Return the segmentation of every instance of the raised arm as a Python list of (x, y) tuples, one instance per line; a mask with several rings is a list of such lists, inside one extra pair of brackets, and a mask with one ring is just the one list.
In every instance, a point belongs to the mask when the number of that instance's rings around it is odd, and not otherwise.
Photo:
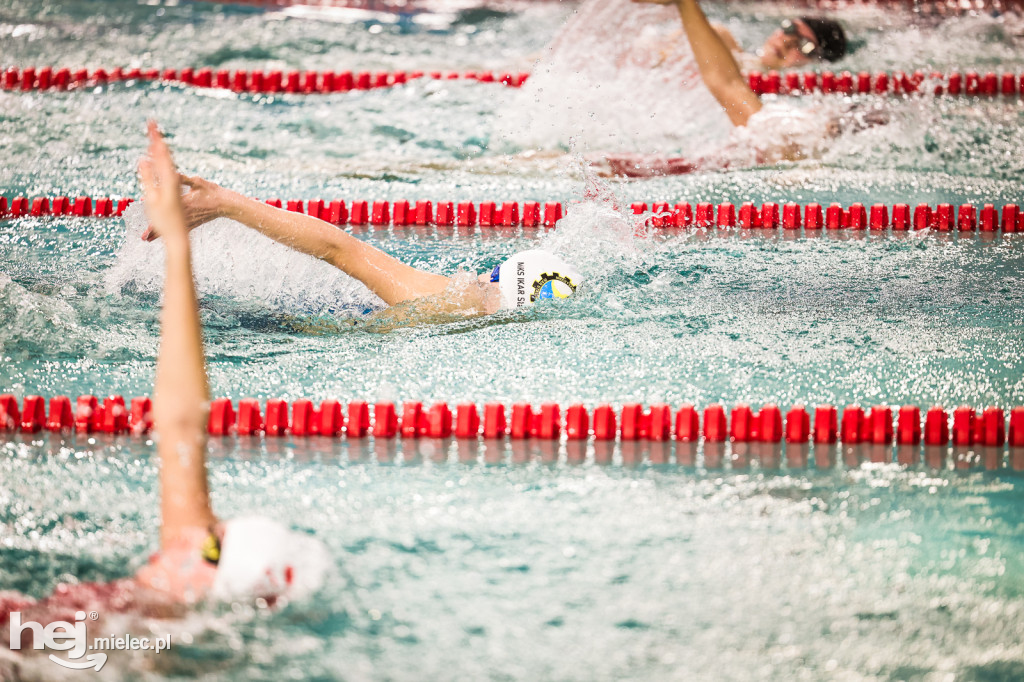
[(161, 503), (161, 551), (171, 553), (196, 547), (208, 536), (216, 521), (210, 505), (205, 458), (206, 431), (209, 397), (197, 303), (192, 274), (190, 247), (181, 198), (179, 178), (169, 151), (154, 123), (149, 123), (149, 156), (139, 164), (151, 228), (164, 239), (166, 250), (166, 274), (161, 322), (161, 336), (154, 392), (154, 424), (159, 440)]
[(679, 12), (685, 32), (694, 53), (703, 82), (725, 111), (734, 125), (744, 126), (751, 116), (762, 108), (757, 96), (750, 88), (729, 48), (720, 35), (710, 23), (695, 0), (633, 0), (637, 2), (648, 2), (658, 4), (675, 4)]
[[(390, 306), (441, 293), (449, 285), (449, 278), (414, 268), (321, 220), (300, 213), (283, 210), (244, 196), (197, 177), (182, 177), (181, 181), (192, 190), (184, 197), (187, 226), (191, 229), (217, 218), (224, 217), (237, 221), (284, 245), (330, 263), (360, 281)], [(143, 237), (151, 240), (158, 236), (149, 231)]]

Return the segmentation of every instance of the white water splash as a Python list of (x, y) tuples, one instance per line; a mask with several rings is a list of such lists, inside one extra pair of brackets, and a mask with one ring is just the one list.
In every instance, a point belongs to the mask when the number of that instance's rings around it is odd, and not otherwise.
[[(380, 306), (381, 302), (360, 283), (329, 264), (285, 247), (233, 221), (219, 218), (193, 231), (191, 235), (193, 267), (197, 288), (201, 295), (221, 296), (245, 301), (281, 311), (302, 311), (320, 314), (349, 309), (359, 315), (367, 308)], [(127, 287), (159, 295), (163, 288), (165, 251), (161, 242), (144, 242), (141, 235), (147, 224), (143, 206), (138, 202), (125, 212), (125, 238), (115, 257), (115, 262), (105, 275), (105, 286), (108, 294), (117, 295)]]
[(0, 319), (3, 323), (0, 327), (0, 356), (8, 348), (18, 348), (32, 352), (44, 350), (48, 353), (73, 352), (82, 352), (83, 336), (77, 313), (67, 302), (58, 297), (34, 293), (17, 284), (6, 274), (0, 272)]
[(695, 155), (729, 134), (730, 124), (703, 84), (685, 37), (679, 36), (680, 21), (674, 8), (635, 5), (627, 0), (592, 0), (582, 5), (543, 54), (525, 85), (517, 92), (505, 93), (508, 99), (498, 126), (499, 135), (516, 145), (549, 148), (566, 147), (570, 137), (576, 137), (585, 151), (607, 151), (676, 150)]

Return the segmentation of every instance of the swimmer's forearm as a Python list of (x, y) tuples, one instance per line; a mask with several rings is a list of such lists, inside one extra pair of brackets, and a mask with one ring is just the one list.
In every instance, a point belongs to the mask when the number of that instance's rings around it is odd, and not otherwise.
[(223, 193), (220, 204), (220, 215), (243, 224), (286, 246), (323, 260), (329, 259), (337, 241), (339, 230), (325, 222), (300, 213), (280, 209), (231, 191), (222, 189)]
[(159, 440), (162, 515), (161, 540), (165, 548), (186, 529), (194, 527), (210, 527), (215, 520), (210, 506), (205, 461), (205, 436), (209, 397), (197, 301), (194, 286), (188, 237), (166, 239), (166, 274), (161, 322), (161, 338), (154, 393), (154, 422)]
[(719, 34), (707, 19), (696, 0), (675, 0), (682, 23), (694, 53), (704, 83), (723, 107), (735, 125), (745, 125), (750, 116), (761, 109), (760, 101), (746, 81), (732, 53)]
[(239, 222), (284, 245), (330, 263), (361, 282), (386, 303), (391, 305), (443, 292), (449, 282), (448, 278), (416, 269), (375, 248), (328, 223), (304, 214), (282, 210), (225, 189), (220, 201), (219, 215)]

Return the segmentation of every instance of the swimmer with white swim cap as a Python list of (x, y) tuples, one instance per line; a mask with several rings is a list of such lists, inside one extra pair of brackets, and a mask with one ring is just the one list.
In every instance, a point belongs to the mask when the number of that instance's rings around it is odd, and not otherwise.
[(544, 299), (563, 299), (571, 297), (580, 285), (582, 278), (577, 269), (567, 262), (549, 252), (539, 249), (534, 249), (515, 254), (492, 271), (488, 281), (498, 284), (501, 298), (501, 309), (512, 310), (526, 307)]
[(0, 652), (0, 678), (13, 660), (16, 674), (23, 655), (34, 651), (28, 621), (43, 625), (70, 620), (68, 614), (98, 613), (100, 618), (119, 613), (163, 618), (185, 616), (190, 606), (210, 599), (270, 603), (309, 596), (321, 587), (333, 563), (326, 549), (316, 538), (289, 530), (282, 522), (254, 516), (220, 522), (211, 509), (206, 464), (206, 425), (210, 401), (188, 239), (177, 172), (167, 148), (154, 124), (150, 124), (149, 157), (139, 165), (151, 227), (166, 243), (166, 273), (160, 342), (154, 391), (153, 417), (160, 467), (160, 548), (134, 576), (105, 583), (59, 584), (52, 595), (40, 600), (0, 589), (0, 646), (6, 647), (20, 627), (20, 648)]
[[(190, 189), (182, 199), (187, 230), (193, 229), (218, 218), (234, 220), (284, 245), (327, 262), (361, 282), (389, 306), (402, 306), (390, 317), (407, 321), (430, 321), (430, 315), (481, 315), (526, 307), (544, 299), (565, 299), (576, 293), (583, 278), (576, 268), (552, 253), (537, 248), (517, 254), (491, 272), (480, 276), (474, 286), (462, 280), (414, 268), (320, 219), (301, 213), (279, 209), (229, 190), (202, 178), (182, 176), (179, 181)], [(141, 236), (150, 242), (161, 235), (149, 228)]]

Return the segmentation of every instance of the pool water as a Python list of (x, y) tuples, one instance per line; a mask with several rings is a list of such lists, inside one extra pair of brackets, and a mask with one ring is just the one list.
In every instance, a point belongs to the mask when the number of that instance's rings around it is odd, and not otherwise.
[[(436, 229), (367, 228), (355, 234), (415, 265), (437, 272), (482, 272), (539, 240), (580, 264), (589, 282), (580, 298), (520, 313), (384, 332), (363, 315), (380, 302), (348, 277), (230, 224), (207, 225), (192, 237), (212, 392), (227, 397), (558, 403), (765, 403), (1014, 406), (1024, 402), (1024, 240), (1014, 235), (799, 235), (689, 232), (644, 234), (612, 205), (638, 201), (1018, 203), (1024, 109), (1014, 102), (951, 98), (797, 102), (797, 107), (882, 106), (889, 125), (843, 134), (802, 162), (634, 182), (593, 178), (580, 163), (609, 152), (700, 154), (730, 138), (722, 119), (694, 84), (672, 90), (660, 75), (623, 79), (574, 65), (585, 41), (553, 57), (544, 50), (579, 6), (551, 3), (404, 16), (395, 22), (325, 20), (209, 4), (9, 0), (0, 5), (0, 53), (13, 65), (405, 70), (536, 70), (521, 91), (482, 83), (420, 80), (401, 88), (324, 96), (251, 96), (157, 84), (116, 84), (99, 91), (0, 93), (0, 195), (139, 195), (135, 173), (147, 116), (161, 121), (183, 169), (259, 198), (565, 201), (569, 216), (554, 230), (494, 234)], [(113, 659), (105, 672), (114, 677), (208, 674), (212, 679), (1019, 679), (1024, 676), (1023, 483), (1018, 472), (852, 463), (809, 469), (755, 459), (750, 466), (622, 466), (623, 451), (602, 467), (591, 444), (581, 465), (571, 465), (566, 447), (498, 451), (497, 466), (460, 462), (467, 445), (327, 441), (230, 439), (211, 443), (210, 481), (217, 510), (225, 518), (257, 509), (317, 535), (336, 557), (336, 572), (318, 600), (271, 611), (211, 606), (184, 623), (154, 625), (179, 634), (173, 651), (147, 658)], [(141, 242), (142, 218), (136, 210), (121, 220), (24, 218), (0, 223), (0, 393), (146, 395), (151, 391), (159, 331), (162, 247)], [(0, 440), (0, 587), (42, 596), (61, 580), (107, 580), (132, 573), (157, 543), (154, 444), (145, 439), (48, 435)], [(975, 17), (921, 24), (873, 10), (841, 15), (861, 44), (839, 69), (1023, 69), (1019, 18)], [(761, 41), (785, 11), (758, 5), (707, 8), (749, 46)], [(666, 15), (652, 8), (623, 8), (621, 31), (591, 26), (595, 36), (627, 44)], [(587, 95), (580, 84), (597, 80), (602, 95)], [(43, 658), (38, 675), (56, 674)]]

